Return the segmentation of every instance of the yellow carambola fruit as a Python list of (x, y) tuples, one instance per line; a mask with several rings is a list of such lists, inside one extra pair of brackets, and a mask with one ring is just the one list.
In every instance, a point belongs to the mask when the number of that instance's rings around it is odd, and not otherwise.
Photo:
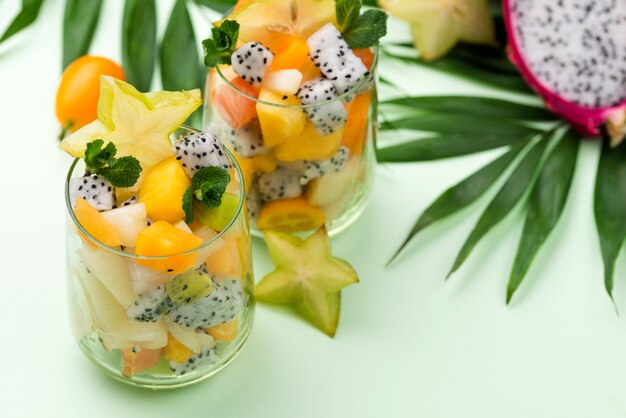
[[(271, 48), (281, 34), (289, 34), (305, 39), (325, 24), (331, 22), (336, 24), (335, 7), (335, 0), (267, 0), (252, 2), (226, 18), (237, 21), (240, 25), (239, 40), (243, 42), (253, 41), (260, 42)], [(219, 21), (214, 24), (219, 27), (223, 21)]]
[[(101, 79), (100, 94), (98, 105), (98, 119), (80, 129), (62, 141), (61, 147), (73, 157), (83, 157), (87, 143), (97, 139), (103, 139), (106, 143), (110, 141), (116, 145), (118, 156), (132, 155), (139, 160), (144, 174), (153, 166), (172, 155), (170, 136), (202, 103), (201, 93), (199, 89), (189, 91), (171, 92), (165, 91), (149, 93), (141, 93), (128, 83), (104, 75)], [(133, 189), (138, 189), (140, 182)]]
[(493, 19), (488, 9), (487, 0), (379, 0), (380, 6), (392, 15), (410, 23), (415, 45), (424, 60), (429, 61), (439, 58), (447, 53), (457, 42), (462, 41), (472, 43), (494, 45), (496, 43)]
[(274, 271), (266, 275), (256, 287), (255, 295), (258, 300), (278, 304), (289, 304), (295, 306), (301, 314), (329, 336), (334, 336), (338, 323), (340, 307), (340, 291), (347, 286), (358, 282), (357, 274), (348, 263), (331, 255), (330, 250), (330, 241), (324, 228), (320, 228), (316, 233), (303, 240), (287, 234), (274, 231), (264, 231), (265, 240), (271, 257), (276, 266)]

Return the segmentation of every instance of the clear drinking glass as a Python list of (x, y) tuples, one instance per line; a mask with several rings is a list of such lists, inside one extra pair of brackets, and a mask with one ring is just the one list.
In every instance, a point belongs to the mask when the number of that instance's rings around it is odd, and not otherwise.
[[(205, 240), (200, 246), (184, 253), (165, 257), (136, 256), (132, 248), (109, 247), (95, 239), (78, 221), (70, 202), (69, 183), (72, 178), (82, 176), (84, 171), (83, 160), (76, 159), (70, 167), (65, 186), (67, 210), (66, 252), (69, 310), (73, 334), (85, 355), (109, 376), (132, 385), (156, 389), (180, 387), (208, 378), (226, 366), (240, 352), (251, 330), (254, 315), (253, 280), (249, 228), (245, 205), (242, 173), (233, 155), (226, 151), (237, 173), (226, 191), (240, 196), (236, 211), (223, 230), (201, 237)], [(158, 285), (162, 286), (177, 277), (151, 268), (166, 261), (180, 263), (190, 267), (186, 273), (205, 267), (213, 282), (212, 290), (207, 298), (219, 298), (219, 310), (211, 312), (197, 308), (194, 312), (194, 318), (200, 315), (215, 316), (224, 319), (210, 320), (211, 327), (195, 329), (195, 322), (185, 324), (186, 315), (180, 315), (177, 319), (174, 313), (184, 302), (177, 305), (170, 300), (157, 322), (142, 322), (130, 318), (129, 309), (141, 295), (151, 294)], [(166, 359), (166, 351), (169, 358), (183, 359), (192, 355), (190, 359), (181, 363), (172, 363)], [(154, 366), (133, 375), (133, 370), (141, 369), (146, 363)], [(170, 343), (172, 337), (185, 347)]]
[[(372, 61), (369, 75), (351, 90), (330, 101), (312, 105), (288, 105), (260, 99), (258, 90), (237, 78), (230, 66), (220, 66), (209, 70), (207, 76), (205, 100), (204, 129), (217, 134), (236, 156), (246, 176), (247, 202), (253, 234), (258, 235), (260, 229), (264, 228), (268, 218), (279, 221), (270, 224), (273, 230), (285, 225), (288, 232), (304, 231), (325, 224), (329, 234), (334, 235), (344, 230), (359, 217), (365, 208), (372, 187), (375, 162), (374, 148), (377, 116), (376, 72), (378, 59), (377, 47), (371, 51)], [(305, 165), (327, 160), (341, 147), (349, 149), (349, 157), (345, 166), (340, 172), (329, 172), (302, 185), (301, 195), (294, 198), (292, 193), (285, 198), (278, 196), (271, 200), (263, 200), (259, 192), (266, 173), (279, 170), (287, 176), (291, 173), (297, 177), (302, 175)], [(302, 114), (311, 114), (335, 103), (341, 103), (347, 111), (347, 121), (343, 128), (329, 135), (323, 136), (317, 133), (307, 118), (304, 129), (295, 128), (290, 120), (300, 118)], [(260, 114), (265, 115), (265, 121), (275, 118), (276, 122), (269, 130), (260, 123)], [(290, 222), (281, 222), (281, 218), (291, 217)], [(311, 218), (321, 224), (311, 223)], [(258, 144), (262, 144), (262, 150), (258, 150)]]

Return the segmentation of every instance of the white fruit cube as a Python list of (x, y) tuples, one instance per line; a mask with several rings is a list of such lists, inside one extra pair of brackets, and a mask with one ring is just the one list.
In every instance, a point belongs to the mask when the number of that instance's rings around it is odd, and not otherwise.
[(276, 93), (289, 96), (295, 95), (299, 88), (303, 78), (303, 74), (299, 71), (294, 69), (286, 69), (268, 73), (265, 78), (263, 85), (266, 88)]

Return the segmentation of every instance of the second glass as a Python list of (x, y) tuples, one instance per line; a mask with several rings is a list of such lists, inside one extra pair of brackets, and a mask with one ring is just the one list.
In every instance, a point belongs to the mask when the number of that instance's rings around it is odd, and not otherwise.
[[(325, 225), (330, 235), (335, 235), (348, 227), (364, 210), (372, 187), (375, 159), (373, 147), (376, 133), (376, 85), (377, 49), (368, 52), (371, 58), (370, 75), (351, 90), (329, 101), (311, 105), (303, 105), (294, 97), (281, 96), (249, 85), (236, 75), (230, 66), (219, 66), (208, 71), (205, 100), (204, 129), (217, 134), (236, 156), (245, 177), (247, 204), (253, 232), (258, 234), (260, 229), (272, 229), (290, 232), (305, 232)], [(342, 106), (347, 114), (346, 122), (340, 129), (322, 135), (308, 119), (317, 113), (331, 112), (334, 106)]]

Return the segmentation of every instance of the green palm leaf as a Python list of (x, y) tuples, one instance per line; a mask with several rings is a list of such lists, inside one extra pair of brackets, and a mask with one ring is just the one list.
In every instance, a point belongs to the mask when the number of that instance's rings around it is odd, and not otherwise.
[(380, 126), (380, 130), (392, 130), (403, 129), (452, 134), (486, 134), (495, 135), (510, 136), (526, 135), (541, 132), (537, 129), (517, 122), (472, 117), (464, 115), (452, 114), (422, 114), (391, 120), (383, 121)]
[(524, 147), (525, 143), (515, 145), (507, 152), (460, 182), (448, 189), (433, 202), (420, 216), (408, 235), (388, 263), (389, 264), (394, 260), (415, 235), (425, 228), (433, 223), (446, 217), (464, 208), (476, 200), (485, 193), (515, 159)]
[(550, 133), (548, 133), (528, 151), (514, 171), (483, 213), (468, 237), (458, 255), (448, 275), (449, 278), (454, 272), (458, 270), (481, 239), (494, 227), (499, 223), (511, 212), (526, 193), (536, 172), (542, 155), (543, 155)]
[(145, 92), (150, 90), (156, 58), (156, 7), (155, 0), (126, 0), (123, 17), (122, 38), (122, 57), (125, 74), (128, 82), (133, 85), (140, 91)]
[(604, 263), (605, 288), (611, 298), (614, 284), (614, 275), (615, 263), (626, 236), (626, 144), (622, 144), (617, 148), (611, 149), (608, 138), (606, 138), (603, 145), (597, 171), (594, 201), (594, 214), (599, 237), (601, 250)]
[(22, 0), (22, 7), (20, 11), (13, 20), (0, 38), (0, 43), (2, 43), (11, 37), (32, 24), (37, 18), (44, 0)]
[(63, 28), (63, 48), (62, 65), (64, 69), (71, 63), (79, 57), (88, 53), (98, 23), (102, 2), (102, 0), (92, 0), (88, 1), (80, 0), (66, 0), (64, 13)]
[(548, 156), (538, 177), (530, 195), (526, 220), (508, 283), (506, 300), (508, 304), (523, 280), (537, 253), (557, 223), (564, 208), (570, 188), (575, 169), (581, 136), (569, 127), (561, 139)]

